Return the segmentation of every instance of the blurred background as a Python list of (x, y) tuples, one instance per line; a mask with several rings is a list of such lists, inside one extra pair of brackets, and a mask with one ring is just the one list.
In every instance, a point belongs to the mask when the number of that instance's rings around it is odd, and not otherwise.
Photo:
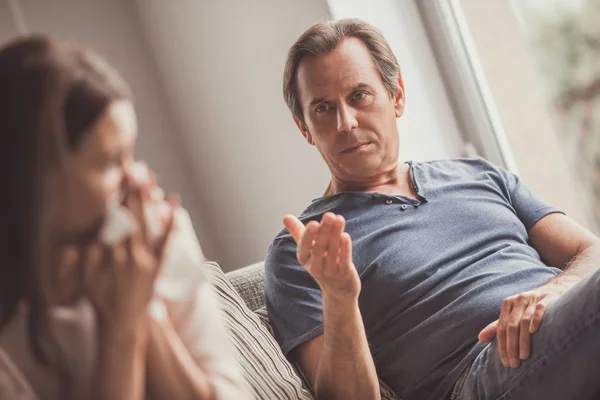
[(407, 96), (407, 113), (399, 120), (401, 160), (423, 160), (480, 155), (519, 174), (537, 195), (598, 234), (600, 219), (600, 0), (272, 0), (0, 0), (0, 44), (20, 34), (43, 32), (84, 43), (99, 51), (123, 74), (134, 90), (140, 123), (138, 157), (148, 161), (167, 190), (179, 192), (191, 214), (206, 257), (218, 261), (226, 272), (264, 259), (268, 245), (282, 227), (281, 218), (285, 213), (299, 214), (312, 199), (321, 196), (327, 186), (328, 172), (317, 151), (306, 143), (293, 122), (281, 93), (283, 67), (288, 49), (310, 24), (336, 18), (358, 17), (372, 23), (384, 33), (401, 63)]

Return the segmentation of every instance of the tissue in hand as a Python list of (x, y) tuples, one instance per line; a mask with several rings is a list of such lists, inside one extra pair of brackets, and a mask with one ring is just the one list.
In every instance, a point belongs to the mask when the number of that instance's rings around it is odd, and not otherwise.
[[(155, 283), (155, 293), (159, 298), (176, 301), (183, 300), (193, 295), (198, 286), (207, 279), (201, 267), (204, 258), (201, 248), (194, 232), (190, 217), (185, 209), (178, 207), (174, 212), (174, 224), (167, 242), (160, 272)], [(123, 240), (134, 231), (136, 224), (135, 219), (131, 211), (116, 201), (110, 201), (107, 210), (106, 220), (100, 235), (101, 241), (108, 245), (113, 245)], [(163, 235), (164, 227), (160, 220), (161, 213), (165, 214), (161, 207), (169, 207), (166, 202), (162, 201), (156, 204), (145, 206), (145, 216), (149, 237), (154, 243)], [(153, 303), (153, 308), (161, 307)]]

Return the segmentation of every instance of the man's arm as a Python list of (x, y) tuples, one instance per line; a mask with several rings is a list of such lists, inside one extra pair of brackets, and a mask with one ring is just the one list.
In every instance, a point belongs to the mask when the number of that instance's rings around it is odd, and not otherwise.
[(358, 297), (360, 293), (360, 279), (352, 260), (352, 249), (350, 237), (344, 230), (345, 221), (343, 217), (328, 213), (323, 216), (320, 224), (314, 221), (305, 226), (293, 216), (285, 216), (284, 223), (298, 244), (297, 256), (299, 261), (317, 282), (322, 292), (324, 334), (298, 347), (293, 353), (311, 384), (318, 399), (380, 399), (378, 380), (373, 360), (369, 348), (363, 323), (358, 304)]
[(600, 239), (571, 219), (562, 214), (555, 213), (547, 216), (534, 225), (529, 233), (531, 246), (535, 248), (545, 263), (563, 270), (561, 274), (547, 283), (561, 285), (569, 288), (600, 267)]
[(480, 341), (489, 342), (496, 337), (500, 356), (504, 365), (519, 368), (521, 360), (528, 359), (531, 351), (531, 335), (538, 331), (548, 306), (565, 292), (600, 267), (600, 239), (564, 215), (555, 213), (544, 217), (533, 226), (529, 232), (530, 245), (536, 249), (544, 262), (549, 265), (561, 268), (563, 272), (540, 287), (505, 299), (498, 319), (482, 330), (479, 336)]

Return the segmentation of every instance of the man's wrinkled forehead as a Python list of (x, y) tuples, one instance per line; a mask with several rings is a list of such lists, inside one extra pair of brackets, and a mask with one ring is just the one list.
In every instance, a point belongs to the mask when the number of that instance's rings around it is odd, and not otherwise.
[(359, 84), (372, 84), (373, 79), (379, 79), (379, 75), (368, 50), (361, 41), (354, 39), (347, 39), (332, 51), (321, 55), (304, 58), (300, 63), (298, 68), (297, 81), (301, 103), (305, 105), (311, 103), (314, 98), (326, 97), (336, 92), (350, 91)]

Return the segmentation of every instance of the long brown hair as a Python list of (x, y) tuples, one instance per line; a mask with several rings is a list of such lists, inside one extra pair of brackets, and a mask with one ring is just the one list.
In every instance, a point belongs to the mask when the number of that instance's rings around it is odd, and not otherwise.
[(47, 268), (50, 261), (48, 246), (51, 234), (44, 223), (52, 195), (47, 181), (47, 170), (60, 168), (63, 152), (75, 151), (85, 135), (112, 101), (131, 98), (128, 86), (114, 69), (96, 54), (84, 48), (44, 36), (30, 36), (17, 39), (0, 48), (0, 185), (3, 191), (0, 201), (0, 212), (3, 216), (0, 240), (0, 330), (13, 318), (22, 300), (27, 299), (30, 311), (28, 329), (30, 347), (37, 360), (43, 365), (60, 368), (58, 352), (51, 335), (45, 291)]

